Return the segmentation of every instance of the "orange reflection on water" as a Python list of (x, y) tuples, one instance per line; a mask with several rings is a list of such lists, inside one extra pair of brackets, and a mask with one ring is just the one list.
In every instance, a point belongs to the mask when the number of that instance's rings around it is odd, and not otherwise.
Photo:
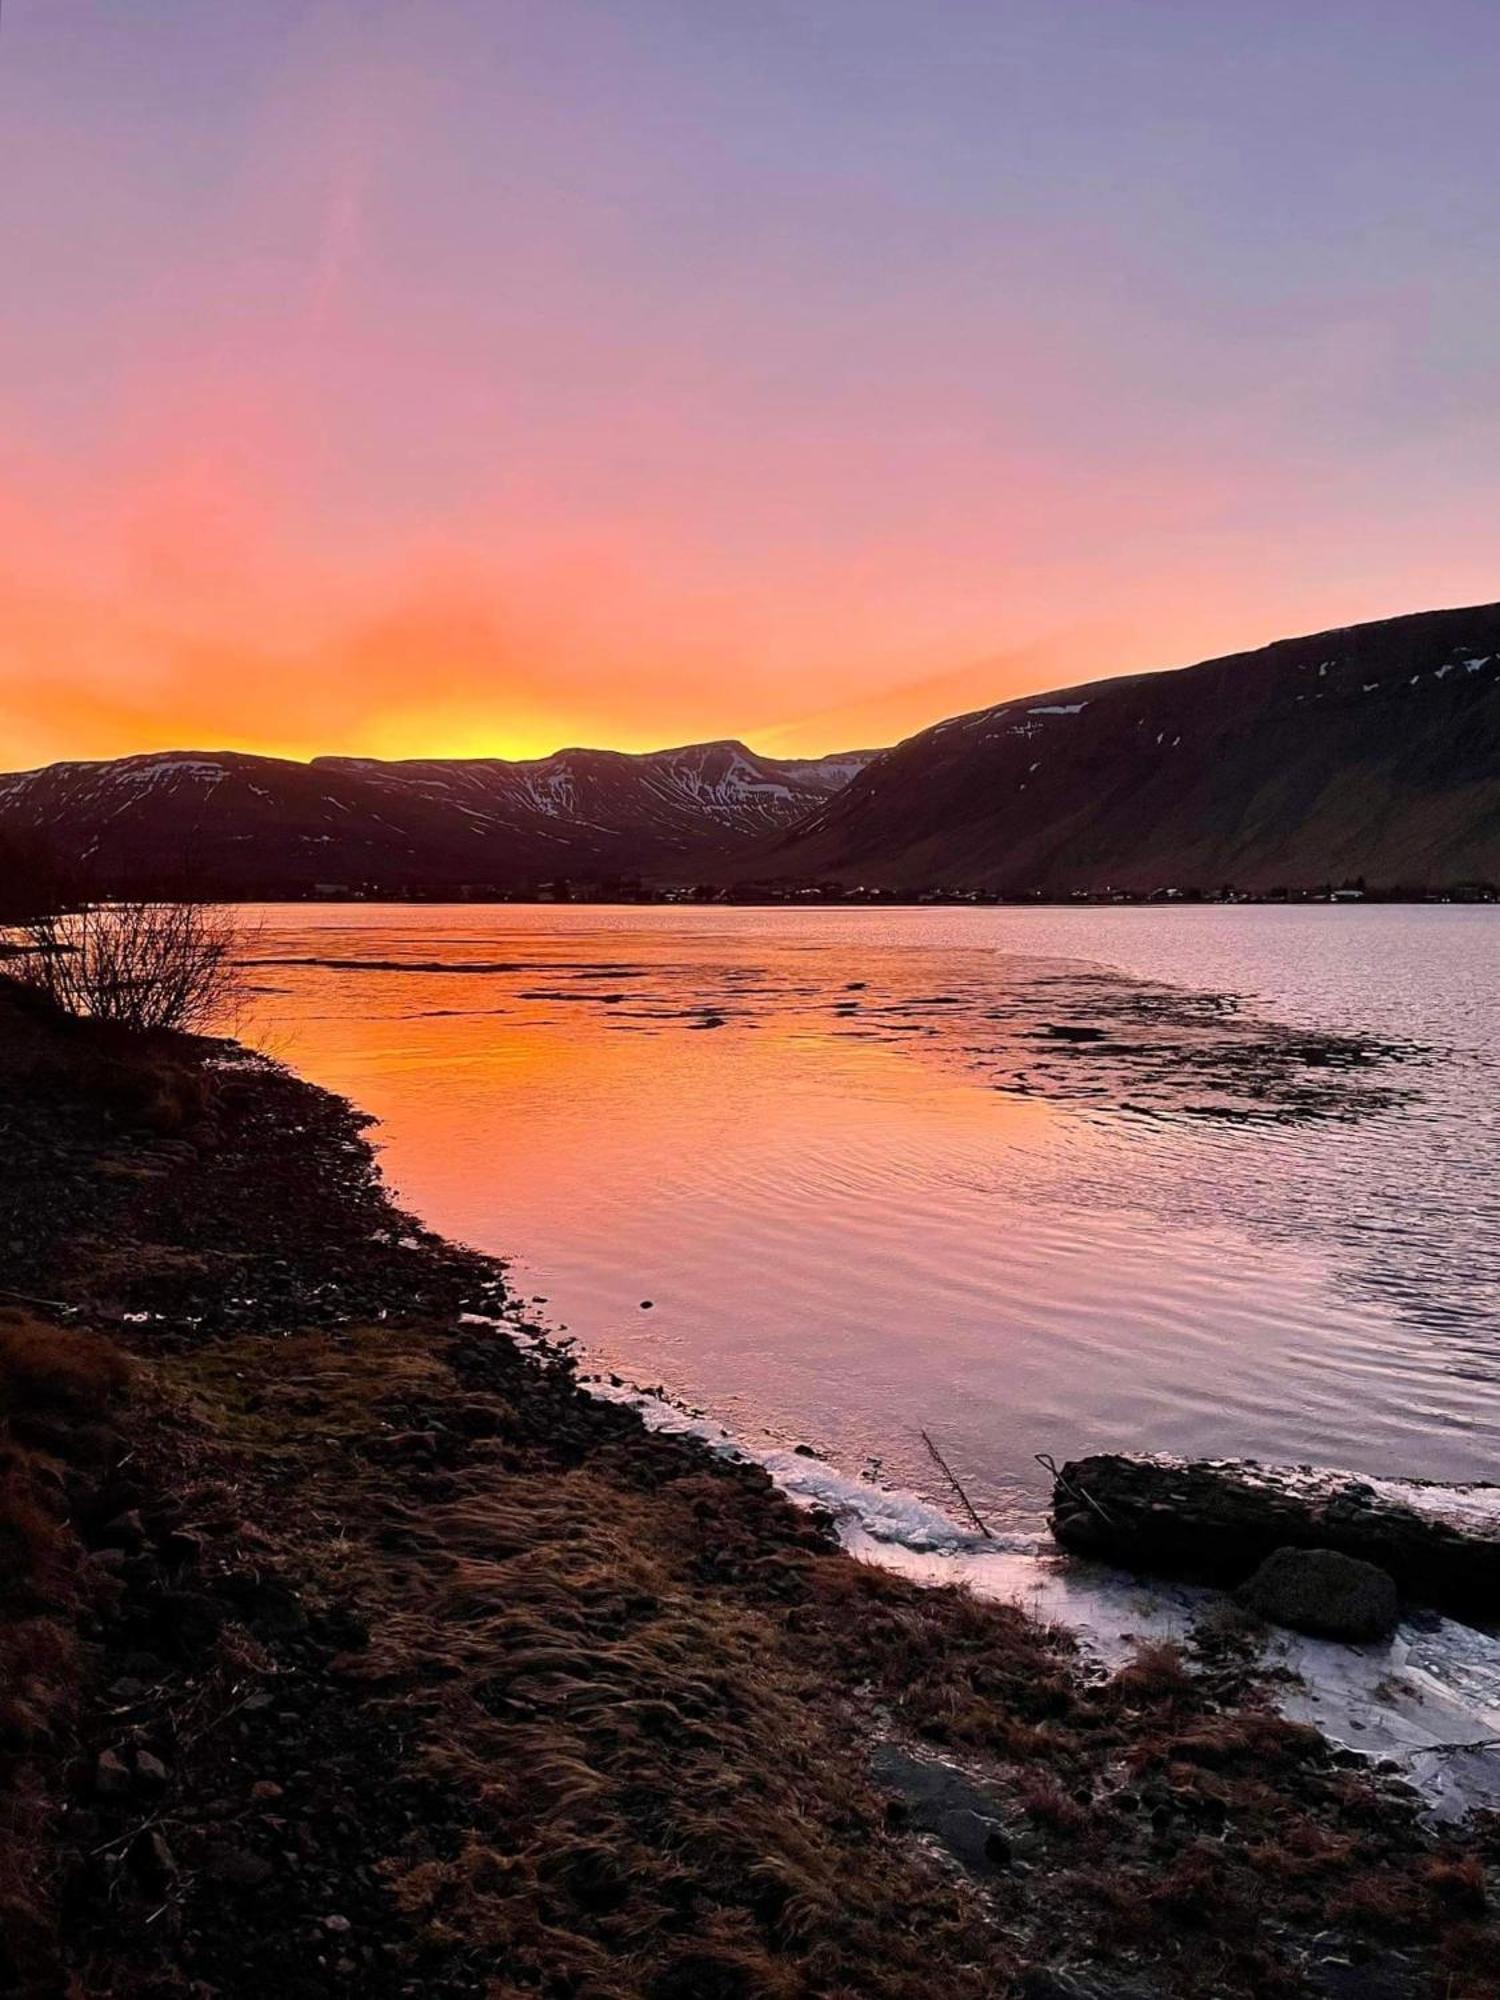
[[(597, 1367), (667, 1388), (751, 1440), (811, 1441), (853, 1473), (867, 1462), (921, 1492), (931, 1476), (918, 1429), (939, 1433), (982, 1506), (1024, 1520), (1037, 1501), (1033, 1453), (1134, 1446), (1430, 1468), (1432, 1411), (1444, 1411), (1448, 1477), (1477, 1477), (1463, 1444), (1476, 1393), (1436, 1360), (1430, 1341), (1339, 1285), (1329, 1248), (1301, 1227), (1251, 1236), (1220, 1219), (1220, 1203), (1251, 1175), (1264, 1202), (1269, 1139), (1170, 1116), (1174, 1063), (1129, 1075), (1110, 1067), (1122, 1014), (1096, 1047), (1053, 1034), (1065, 1003), (1107, 1013), (1118, 988), (1096, 966), (1015, 951), (1027, 913), (328, 908), (265, 912), (255, 1029), (270, 1050), (374, 1113), (385, 1170), (401, 1199), (433, 1228), (513, 1260), (516, 1290), (547, 1299), (547, 1319), (574, 1332)], [(1304, 1188), (1346, 1142), (1316, 1133), (1275, 1138), (1284, 1185)], [(1156, 1109), (1125, 1115), (1122, 1093), (1153, 1089)]]

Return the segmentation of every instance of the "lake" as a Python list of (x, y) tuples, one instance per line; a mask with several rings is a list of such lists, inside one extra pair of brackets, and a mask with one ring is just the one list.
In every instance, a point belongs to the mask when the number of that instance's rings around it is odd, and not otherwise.
[(248, 1038), (372, 1112), (389, 1181), (428, 1226), (511, 1259), (513, 1281), (540, 1321), (576, 1336), (589, 1370), (664, 1391), (760, 1449), (804, 1445), (854, 1480), (950, 1499), (920, 1433), (927, 1430), (988, 1520), (1021, 1535), (1036, 1526), (1050, 1484), (1034, 1458), (1116, 1447), (1316, 1461), (1372, 1472), (1451, 1479), (1494, 1477), (1500, 1464), (1500, 912), (1460, 907), (949, 909), (278, 906), (258, 910)]

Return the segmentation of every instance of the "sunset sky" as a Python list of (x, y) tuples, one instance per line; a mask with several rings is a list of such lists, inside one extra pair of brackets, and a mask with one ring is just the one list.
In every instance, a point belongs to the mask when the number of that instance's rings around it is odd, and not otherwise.
[(771, 752), (887, 742), (943, 715), (1035, 687), (1187, 660), (1330, 624), (1500, 596), (1500, 6), (1485, 0), (499, 0), (6, 0), (0, 34), (0, 768), (159, 747), (528, 755), (577, 741), (638, 748), (734, 733)]

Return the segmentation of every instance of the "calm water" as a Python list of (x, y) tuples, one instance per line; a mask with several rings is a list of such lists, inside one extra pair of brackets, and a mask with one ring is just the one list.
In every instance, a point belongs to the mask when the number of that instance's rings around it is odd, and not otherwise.
[(1478, 909), (788, 911), (281, 907), (261, 911), (253, 1036), (377, 1115), (385, 1168), (401, 1197), (435, 1228), (511, 1258), (518, 1290), (578, 1337), (590, 1363), (698, 1406), (755, 1444), (806, 1442), (844, 1469), (944, 1498), (918, 1432), (928, 1429), (982, 1507), (1015, 1526), (1032, 1521), (1047, 1484), (1032, 1455), (1120, 1446), (1314, 1460), (1443, 1479), (1500, 1476), (1500, 1096), (1500, 913)]

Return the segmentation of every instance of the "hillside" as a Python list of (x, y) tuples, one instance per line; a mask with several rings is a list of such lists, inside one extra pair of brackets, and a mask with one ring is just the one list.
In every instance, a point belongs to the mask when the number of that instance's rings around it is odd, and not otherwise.
[(1366, 880), (1371, 887), (1433, 889), (1500, 880), (1500, 605), (1414, 615), (1295, 639), (1177, 671), (1110, 680), (1023, 698), (936, 725), (876, 759), (846, 788), (756, 860), (757, 878), (919, 890), (935, 886), (1017, 895), (1235, 888), (1254, 893)]
[(63, 856), (118, 889), (186, 878), (204, 890), (243, 894), (302, 894), (321, 887), (426, 894), (487, 888), (513, 890), (567, 876), (587, 883), (678, 865), (688, 878), (806, 815), (861, 768), (869, 752), (814, 760), (771, 760), (731, 741), (638, 755), (578, 749), (523, 763), (492, 759), (390, 762), (326, 756), (308, 764), (235, 753), (176, 752), (97, 763), (65, 763), (0, 779), (0, 831), (45, 835)]

